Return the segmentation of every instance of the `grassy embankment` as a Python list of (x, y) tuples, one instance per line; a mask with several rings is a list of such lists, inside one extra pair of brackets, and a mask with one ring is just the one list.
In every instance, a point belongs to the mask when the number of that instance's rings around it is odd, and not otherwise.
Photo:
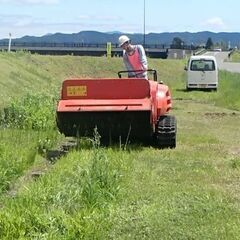
[[(239, 94), (240, 84), (239, 75), (225, 72), (220, 72), (220, 86), (218, 92), (185, 91), (185, 74), (183, 70), (184, 61), (149, 59), (149, 66), (158, 70), (159, 78), (171, 87), (174, 99), (174, 107), (171, 114), (175, 115), (178, 121), (177, 149), (160, 150), (150, 147), (128, 145), (126, 152), (116, 146), (111, 148), (99, 147), (97, 139), (94, 146), (82, 146), (81, 150), (75, 151), (60, 159), (41, 177), (34, 181), (26, 181), (19, 185), (13, 198), (7, 191), (19, 175), (23, 175), (36, 164), (45, 164), (36, 150), (39, 146), (38, 142), (53, 141), (48, 147), (40, 145), (40, 149), (49, 148), (59, 139), (53, 124), (46, 129), (44, 124), (34, 130), (30, 129), (43, 119), (33, 114), (30, 122), (23, 126), (24, 130), (1, 130), (2, 138), (0, 153), (1, 169), (8, 171), (15, 166), (21, 170), (9, 177), (1, 192), (0, 231), (0, 239), (238, 239), (240, 234), (239, 225), (240, 221), (239, 188), (240, 166), (240, 134), (238, 130), (240, 126), (240, 109)], [(60, 87), (61, 80), (69, 76), (98, 77), (115, 77), (117, 71), (122, 69), (121, 59), (115, 58), (109, 60), (105, 58), (77, 57), (54, 57), (23, 54), (0, 54), (0, 66), (4, 66), (4, 77), (0, 76), (0, 84), (6, 86), (0, 96), (13, 96), (23, 97), (26, 93), (30, 93), (26, 99), (32, 99), (35, 94), (41, 92), (48, 95), (51, 103)], [(18, 101), (4, 98), (4, 105)], [(10, 108), (18, 113), (19, 103)], [(20, 103), (25, 110), (31, 108), (28, 104)], [(39, 115), (50, 116), (51, 112), (45, 111)], [(39, 107), (48, 106), (48, 102), (43, 104), (39, 103)], [(19, 81), (15, 81), (13, 76), (19, 76)], [(27, 116), (30, 111), (23, 111)], [(22, 144), (18, 148), (16, 144)]]
[(240, 62), (240, 52), (238, 51), (234, 51), (234, 52), (231, 57), (231, 61), (234, 62)]

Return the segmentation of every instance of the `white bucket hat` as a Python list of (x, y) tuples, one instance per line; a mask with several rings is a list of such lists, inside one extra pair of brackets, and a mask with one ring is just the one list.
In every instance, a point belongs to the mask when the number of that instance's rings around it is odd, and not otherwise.
[(130, 39), (125, 35), (123, 35), (119, 37), (119, 47), (120, 47), (125, 43), (130, 41)]

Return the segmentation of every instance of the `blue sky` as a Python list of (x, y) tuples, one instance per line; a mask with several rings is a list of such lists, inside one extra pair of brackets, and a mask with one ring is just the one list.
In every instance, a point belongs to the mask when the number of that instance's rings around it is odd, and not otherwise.
[[(128, 33), (143, 33), (144, 25), (144, 0), (45, 0), (0, 0), (0, 39), (7, 38), (11, 32), (13, 39), (27, 35), (41, 36), (50, 33), (62, 32), (63, 33), (76, 33), (85, 30), (94, 30), (102, 32), (117, 31)], [(145, 33), (154, 32), (158, 33), (163, 32), (181, 32), (185, 31), (192, 32), (204, 31), (221, 32), (240, 32), (240, 9), (240, 0), (234, 0), (223, 1), (219, 0), (203, 0), (199, 1), (195, 0), (145, 0)]]

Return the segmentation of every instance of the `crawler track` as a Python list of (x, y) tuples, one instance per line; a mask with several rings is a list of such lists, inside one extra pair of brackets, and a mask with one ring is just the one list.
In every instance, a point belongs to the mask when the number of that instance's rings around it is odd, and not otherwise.
[(173, 116), (166, 115), (160, 117), (157, 124), (156, 125), (156, 130), (155, 134), (157, 146), (161, 148), (167, 148), (167, 147), (171, 148), (175, 148), (176, 146), (176, 135), (177, 127), (176, 118)]

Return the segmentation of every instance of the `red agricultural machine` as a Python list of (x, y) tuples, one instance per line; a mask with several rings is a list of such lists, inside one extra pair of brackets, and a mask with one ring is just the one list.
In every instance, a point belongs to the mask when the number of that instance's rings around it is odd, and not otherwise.
[(141, 78), (122, 78), (122, 75), (130, 71), (122, 71), (118, 72), (118, 78), (106, 78), (102, 79), (98, 78), (88, 79), (68, 79), (63, 82), (62, 87), (61, 99), (59, 100), (57, 108), (57, 124), (60, 132), (67, 136), (93, 136), (93, 131), (95, 126), (102, 139), (114, 140), (122, 139), (122, 141), (128, 139), (132, 142), (139, 140), (145, 142), (154, 142), (159, 148), (167, 147), (174, 148), (176, 145), (176, 118), (167, 114), (172, 106), (171, 95), (168, 86), (157, 82), (157, 74), (155, 70), (148, 70), (148, 72), (152, 72), (154, 80), (148, 80)]

